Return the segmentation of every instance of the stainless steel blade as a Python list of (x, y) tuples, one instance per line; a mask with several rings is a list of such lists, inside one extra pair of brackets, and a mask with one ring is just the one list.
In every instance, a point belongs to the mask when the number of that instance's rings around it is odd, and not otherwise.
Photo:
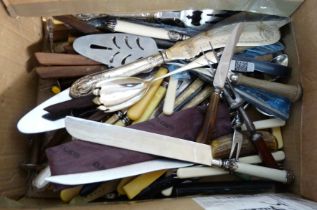
[(62, 175), (57, 175), (48, 177), (44, 180), (54, 183), (66, 185), (76, 185), (85, 184), (108, 181), (122, 178), (129, 177), (160, 170), (167, 169), (180, 168), (190, 166), (194, 164), (185, 162), (172, 160), (160, 159), (156, 159), (158, 160), (153, 160), (124, 166), (97, 171), (79, 173)]
[(210, 146), (177, 138), (152, 133), (123, 127), (117, 126), (71, 117), (66, 117), (65, 122), (66, 129), (72, 136), (81, 140), (87, 141), (95, 143), (131, 150), (164, 157), (211, 166), (212, 162), (212, 151)]
[(224, 85), (225, 85), (226, 79), (228, 74), (232, 56), (234, 52), (235, 47), (240, 37), (243, 27), (243, 23), (238, 23), (235, 27), (231, 35), (228, 40), (217, 68), (214, 78), (213, 84), (215, 88), (223, 89)]
[(116, 67), (133, 62), (141, 58), (147, 57), (154, 54), (158, 53), (158, 48), (155, 41), (151, 38), (133, 35), (131, 34), (110, 33), (106, 34), (96, 34), (84, 36), (78, 38), (74, 41), (73, 46), (75, 51), (84, 56), (112, 67)]
[(60, 93), (50, 98), (39, 105), (22, 117), (19, 121), (17, 125), (18, 130), (23, 133), (29, 134), (45, 132), (54, 130), (62, 128), (66, 127), (65, 126), (64, 122), (65, 118), (59, 119), (54, 121), (48, 120), (42, 117), (44, 115), (48, 113), (48, 112), (44, 110), (44, 108), (49, 106), (55, 104), (66, 101), (72, 99), (69, 95), (69, 89), (66, 89)]

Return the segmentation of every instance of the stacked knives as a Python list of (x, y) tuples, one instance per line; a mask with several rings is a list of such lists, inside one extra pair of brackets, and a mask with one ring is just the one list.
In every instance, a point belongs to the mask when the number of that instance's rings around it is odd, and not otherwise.
[(195, 11), (190, 10), (115, 17), (104, 14), (78, 14), (43, 18), (44, 33), (43, 50), (34, 54), (38, 64), (35, 70), (39, 77), (38, 106), (21, 118), (17, 126), (21, 133), (30, 134), (31, 150), (30, 160), (21, 165), (31, 174), (28, 197), (56, 197), (67, 203), (78, 204), (98, 201), (138, 200), (204, 194), (244, 194), (268, 192), (279, 192), (280, 187), (293, 182), (294, 178), (290, 170), (283, 167), (284, 159), (282, 129), (291, 114), (291, 104), (301, 99), (302, 91), (300, 84), (286, 84), (292, 72), (279, 29), (290, 22), (289, 18), (242, 12), (219, 11), (207, 9)]

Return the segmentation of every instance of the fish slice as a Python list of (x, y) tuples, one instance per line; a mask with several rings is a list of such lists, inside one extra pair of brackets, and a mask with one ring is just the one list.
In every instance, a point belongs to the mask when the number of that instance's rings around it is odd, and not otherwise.
[(154, 155), (188, 162), (210, 166), (214, 165), (215, 166), (226, 169), (233, 172), (241, 173), (258, 177), (285, 183), (291, 182), (293, 177), (291, 175), (288, 171), (258, 166), (237, 162), (234, 159), (226, 160), (213, 159), (211, 146), (204, 144), (188, 141), (182, 139), (138, 130), (91, 121), (73, 117), (66, 117), (65, 124), (68, 133), (77, 139), (90, 142), (121, 148)]
[(65, 126), (64, 122), (64, 118), (54, 121), (48, 120), (42, 117), (44, 115), (49, 113), (43, 109), (51, 105), (65, 101), (72, 99), (69, 95), (69, 89), (67, 89), (43, 102), (25, 115), (20, 119), (17, 125), (18, 130), (23, 133), (27, 134), (38, 133), (64, 128)]
[(83, 36), (76, 39), (73, 44), (73, 47), (76, 52), (90, 59), (107, 65), (110, 67), (117, 67), (123, 65), (128, 64), (139, 59), (152, 55), (159, 51), (155, 41), (151, 38), (121, 33), (109, 33), (107, 34), (98, 34)]

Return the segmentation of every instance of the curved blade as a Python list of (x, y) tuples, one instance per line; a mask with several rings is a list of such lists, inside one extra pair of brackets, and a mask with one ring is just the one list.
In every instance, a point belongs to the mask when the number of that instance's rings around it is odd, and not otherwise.
[(157, 53), (158, 49), (155, 41), (151, 38), (133, 35), (128, 34), (112, 33), (107, 34), (98, 34), (83, 36), (76, 39), (73, 44), (73, 47), (76, 52), (91, 59), (102, 63), (112, 67), (117, 67), (126, 64), (130, 63), (137, 60)]
[(48, 113), (48, 112), (44, 110), (44, 108), (54, 104), (69, 100), (72, 98), (69, 95), (69, 89), (66, 89), (60, 93), (50, 98), (39, 105), (22, 117), (19, 121), (17, 125), (18, 130), (23, 133), (29, 134), (38, 133), (55, 130), (57, 129), (64, 128), (65, 126), (65, 118), (60, 119), (55, 121), (51, 121), (46, 119), (42, 117), (43, 115)]
[(46, 180), (47, 181), (54, 183), (66, 185), (76, 185), (93, 183), (98, 182), (103, 182), (123, 178), (127, 177), (134, 176), (150, 172), (159, 170), (168, 169), (178, 168), (190, 166), (193, 164), (179, 161), (162, 159), (158, 159), (156, 160), (152, 160), (120, 167), (97, 171), (88, 172), (71, 174), (63, 175), (59, 175), (47, 177)]

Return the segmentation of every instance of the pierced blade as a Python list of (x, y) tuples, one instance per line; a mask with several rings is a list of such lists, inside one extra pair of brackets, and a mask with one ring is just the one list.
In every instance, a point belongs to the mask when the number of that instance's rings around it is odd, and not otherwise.
[(206, 165), (211, 165), (212, 161), (212, 151), (209, 145), (202, 144), (181, 139), (153, 133), (117, 126), (91, 121), (73, 117), (66, 117), (65, 122), (66, 128), (70, 135), (81, 140), (121, 148), (164, 157), (184, 161)]
[(137, 60), (158, 53), (158, 48), (155, 41), (151, 38), (133, 35), (127, 34), (114, 33), (110, 34), (98, 34), (83, 36), (76, 39), (73, 44), (74, 50), (80, 54), (87, 57), (91, 59), (102, 63), (112, 67), (117, 67), (126, 64), (130, 63)]
[(213, 84), (215, 88), (223, 89), (224, 85), (225, 85), (226, 79), (228, 74), (231, 61), (234, 51), (236, 45), (240, 37), (243, 27), (243, 23), (238, 23), (235, 27), (232, 33), (232, 34), (227, 41), (227, 43), (224, 49), (222, 56), (218, 65)]

